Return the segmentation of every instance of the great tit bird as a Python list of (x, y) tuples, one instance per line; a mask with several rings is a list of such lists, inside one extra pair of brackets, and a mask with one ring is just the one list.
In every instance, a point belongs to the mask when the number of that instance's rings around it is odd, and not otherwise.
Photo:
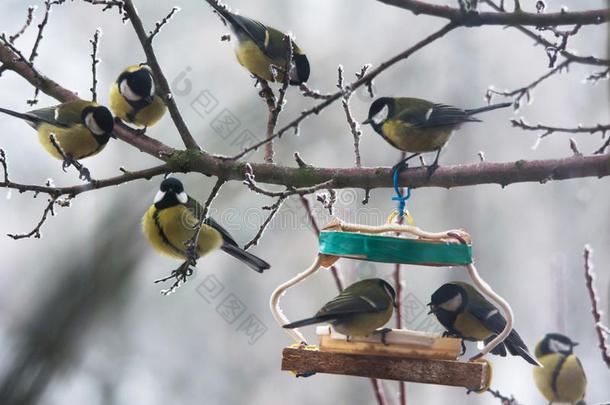
[(313, 317), (283, 325), (284, 328), (290, 329), (323, 322), (329, 322), (336, 331), (347, 336), (366, 336), (376, 331), (390, 320), (395, 305), (395, 292), (392, 286), (384, 280), (377, 278), (372, 278), (357, 282), (347, 287), (337, 296), (323, 306)]
[(124, 69), (113, 84), (110, 90), (109, 100), (109, 104), (115, 116), (126, 122), (134, 124), (141, 127), (150, 127), (159, 121), (166, 112), (166, 107), (161, 97), (157, 94), (152, 72), (149, 66), (144, 64), (130, 66)]
[(533, 373), (535, 383), (542, 395), (550, 402), (566, 403), (575, 404), (575, 403), (584, 404), (583, 400), (586, 391), (587, 381), (582, 365), (578, 357), (573, 354), (573, 347), (578, 344), (566, 336), (556, 333), (549, 333), (536, 345), (535, 354), (537, 358), (543, 367), (539, 368), (534, 368)]
[[(270, 82), (275, 82), (271, 69), (275, 66), (277, 73), (276, 77), (279, 83), (285, 79), (282, 71), (286, 68), (287, 49), (286, 35), (280, 31), (249, 18), (232, 13), (223, 5), (218, 4), (217, 0), (206, 0), (228, 24), (234, 36), (234, 49), (238, 62), (258, 78)], [(310, 67), (307, 57), (293, 40), (292, 45), (293, 56), (291, 65), (288, 70), (290, 85), (298, 85), (307, 81), (310, 74)]]
[(441, 149), (447, 142), (452, 132), (465, 122), (481, 122), (473, 116), (479, 113), (507, 107), (513, 104), (509, 102), (491, 105), (478, 108), (465, 110), (460, 108), (416, 98), (398, 97), (382, 97), (377, 99), (371, 104), (367, 120), (362, 124), (368, 124), (392, 146), (402, 151), (413, 153), (394, 167), (399, 167), (415, 156), (425, 152), (437, 152), (434, 162), (428, 169), (430, 175), (438, 166), (438, 161)]
[(48, 152), (56, 158), (64, 160), (64, 158), (50, 139), (52, 133), (56, 141), (68, 158), (79, 160), (99, 153), (106, 145), (112, 135), (114, 124), (113, 116), (108, 109), (93, 102), (77, 100), (54, 106), (21, 113), (6, 109), (0, 107), (0, 112), (19, 118), (25, 121), (38, 132), (39, 141)]
[[(160, 188), (154, 199), (154, 203), (149, 208), (143, 218), (142, 223), (143, 232), (152, 246), (162, 254), (175, 258), (185, 260), (187, 259), (187, 244), (194, 234), (194, 228), (203, 213), (203, 207), (195, 200), (187, 195), (182, 184), (178, 179), (170, 177), (162, 181)], [(202, 226), (199, 234), (196, 252), (198, 257), (203, 256), (216, 249), (220, 249), (239, 260), (257, 272), (261, 273), (271, 267), (267, 262), (240, 248), (228, 232), (224, 228), (211, 218), (207, 218)]]
[[(434, 313), (439, 321), (447, 330), (449, 334), (470, 341), (483, 341), (487, 343), (504, 329), (506, 321), (497, 308), (487, 300), (472, 286), (463, 282), (452, 282), (443, 285), (432, 294), (429, 313)], [(536, 366), (540, 365), (530, 354), (526, 345), (516, 331), (512, 330), (506, 339), (492, 350), (493, 354), (504, 356), (509, 352), (513, 355), (518, 355), (522, 357), (529, 363)]]

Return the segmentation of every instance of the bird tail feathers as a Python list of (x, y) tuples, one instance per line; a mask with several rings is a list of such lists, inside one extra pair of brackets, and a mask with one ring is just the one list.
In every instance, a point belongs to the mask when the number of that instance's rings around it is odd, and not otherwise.
[(466, 114), (470, 116), (470, 115), (474, 115), (480, 113), (497, 109), (504, 108), (511, 106), (513, 104), (510, 102), (504, 102), (506, 103), (502, 103), (494, 104), (478, 108), (465, 110)]
[(270, 264), (258, 257), (244, 250), (237, 246), (227, 243), (226, 243), (220, 248), (225, 252), (239, 260), (246, 265), (256, 271), (260, 273), (270, 268)]
[(320, 316), (316, 316), (314, 317), (308, 318), (297, 321), (287, 324), (283, 325), (283, 328), (290, 329), (298, 328), (298, 327), (310, 325), (327, 321), (327, 320), (331, 319), (330, 317)]

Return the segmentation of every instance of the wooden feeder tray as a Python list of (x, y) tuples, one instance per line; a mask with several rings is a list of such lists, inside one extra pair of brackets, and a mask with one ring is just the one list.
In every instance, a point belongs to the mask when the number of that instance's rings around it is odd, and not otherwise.
[(479, 359), (505, 339), (512, 329), (513, 316), (510, 306), (481, 279), (473, 263), (470, 235), (460, 229), (434, 233), (424, 231), (412, 225), (387, 224), (380, 226), (370, 226), (346, 223), (334, 218), (321, 232), (319, 238), (319, 252), (313, 264), (306, 270), (279, 286), (271, 295), (270, 304), (271, 310), (279, 326), (290, 322), (279, 306), (280, 297), (289, 289), (316, 272), (321, 267), (330, 267), (341, 257), (375, 262), (409, 264), (428, 266), (465, 266), (476, 288), (500, 307), (507, 321), (506, 328), (469, 361), (457, 361), (461, 347), (461, 339), (446, 338), (431, 334), (404, 330), (393, 330), (386, 335), (386, 344), (381, 343), (379, 336), (347, 339), (327, 326), (319, 327), (317, 331), (320, 338), (319, 346), (307, 346), (305, 338), (298, 329), (284, 331), (300, 344), (283, 349), (282, 370), (294, 371), (298, 376), (316, 373), (327, 373), (463, 387), (477, 391), (486, 389), (490, 384), (492, 372), (490, 363)]

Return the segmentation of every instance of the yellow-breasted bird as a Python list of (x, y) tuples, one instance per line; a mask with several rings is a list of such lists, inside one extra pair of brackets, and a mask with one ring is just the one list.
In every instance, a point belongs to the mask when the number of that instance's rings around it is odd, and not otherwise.
[[(272, 65), (276, 67), (278, 73), (276, 78), (280, 83), (285, 79), (282, 70), (286, 68), (288, 48), (285, 34), (278, 30), (263, 24), (257, 21), (231, 12), (223, 5), (218, 4), (217, 0), (206, 0), (228, 24), (235, 38), (232, 38), (235, 53), (239, 63), (258, 78), (270, 82), (275, 81), (271, 71)], [(291, 66), (289, 68), (289, 81), (291, 85), (298, 85), (307, 81), (310, 74), (310, 66), (307, 58), (303, 51), (292, 40), (292, 50), (293, 54)]]
[[(194, 234), (194, 228), (203, 213), (203, 207), (195, 200), (187, 195), (181, 182), (177, 178), (170, 177), (163, 180), (152, 204), (144, 216), (142, 222), (143, 232), (152, 246), (161, 253), (174, 258), (187, 260), (187, 244)], [(267, 262), (240, 248), (228, 232), (224, 228), (211, 218), (206, 218), (200, 230), (196, 252), (198, 257), (203, 256), (216, 249), (220, 249), (239, 260), (257, 272), (261, 273), (271, 267)]]
[(367, 120), (362, 124), (368, 124), (392, 146), (402, 151), (413, 153), (395, 166), (402, 166), (405, 162), (418, 155), (425, 152), (437, 152), (434, 162), (428, 169), (430, 175), (436, 170), (441, 149), (447, 142), (452, 132), (465, 122), (481, 122), (474, 115), (483, 112), (511, 106), (510, 102), (491, 105), (473, 109), (463, 109), (444, 104), (434, 103), (423, 99), (403, 97), (382, 97), (377, 99), (371, 104)]
[(57, 142), (67, 157), (76, 160), (82, 159), (99, 153), (106, 145), (113, 132), (114, 122), (111, 112), (105, 107), (89, 101), (77, 100), (45, 108), (30, 111), (25, 113), (21, 113), (6, 109), (0, 107), (0, 112), (19, 118), (25, 121), (38, 132), (39, 141), (48, 153), (59, 159), (65, 159), (52, 143), (49, 137), (53, 134)]
[[(487, 343), (503, 330), (506, 325), (506, 321), (497, 308), (486, 299), (472, 286), (463, 282), (452, 282), (443, 285), (432, 294), (429, 313), (434, 313), (439, 321), (447, 330), (449, 335), (456, 336), (468, 341), (483, 341)], [(508, 349), (509, 354), (521, 356), (529, 363), (536, 366), (541, 366), (532, 356), (519, 334), (513, 329), (504, 341), (494, 348), (491, 353), (505, 357)]]
[[(323, 306), (313, 317), (283, 325), (284, 328), (290, 329), (323, 322), (329, 322), (336, 331), (347, 336), (366, 336), (376, 331), (390, 320), (395, 305), (395, 292), (392, 286), (384, 280), (377, 278), (361, 280), (349, 286), (337, 296)], [(381, 329), (382, 337), (387, 330)]]
[(129, 66), (122, 71), (111, 87), (109, 97), (109, 104), (111, 109), (115, 116), (126, 122), (134, 124), (141, 127), (150, 127), (159, 121), (166, 112), (166, 107), (162, 99), (157, 93), (151, 69), (148, 65), (144, 64), (135, 65)]
[(548, 333), (536, 346), (535, 355), (543, 367), (533, 369), (533, 376), (537, 387), (544, 397), (550, 402), (577, 404), (584, 404), (583, 399), (586, 393), (587, 379), (580, 360), (573, 353), (573, 347), (578, 344), (565, 335), (554, 333)]

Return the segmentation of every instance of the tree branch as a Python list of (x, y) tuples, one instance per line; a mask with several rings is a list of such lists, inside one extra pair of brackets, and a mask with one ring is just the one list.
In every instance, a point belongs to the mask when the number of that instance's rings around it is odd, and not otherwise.
[(553, 13), (530, 13), (519, 11), (509, 13), (487, 12), (465, 12), (459, 8), (454, 8), (442, 5), (437, 5), (417, 0), (378, 0), (376, 1), (411, 11), (416, 15), (423, 14), (447, 19), (458, 25), (469, 27), (487, 25), (493, 25), (512, 26), (516, 25), (547, 26), (569, 25), (573, 24), (588, 25), (607, 23), (610, 19), (610, 10), (602, 9), (573, 12), (562, 11)]
[(601, 326), (601, 311), (599, 308), (599, 302), (597, 292), (595, 286), (595, 276), (593, 272), (593, 266), (591, 262), (592, 249), (587, 245), (584, 246), (584, 263), (586, 286), (591, 302), (591, 310), (594, 321), (594, 325), (598, 339), (598, 346), (601, 352), (602, 359), (610, 370), (610, 349), (605, 337), (605, 332)]

